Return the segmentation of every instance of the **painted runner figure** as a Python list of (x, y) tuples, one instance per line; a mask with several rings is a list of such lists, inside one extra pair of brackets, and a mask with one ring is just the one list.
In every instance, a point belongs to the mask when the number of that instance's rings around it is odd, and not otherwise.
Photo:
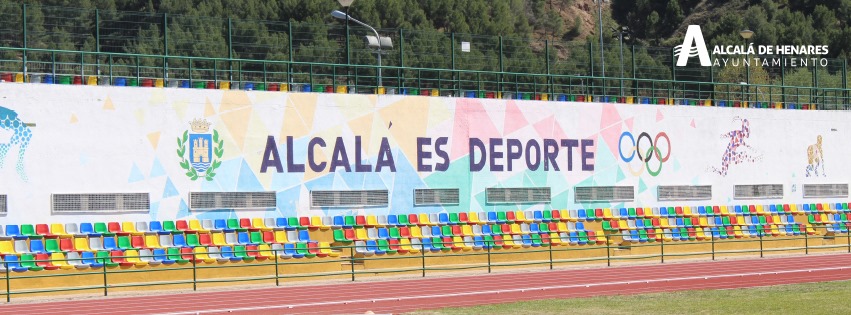
[(722, 139), (728, 138), (730, 139), (722, 158), (721, 168), (710, 167), (710, 169), (714, 172), (722, 176), (726, 176), (730, 165), (740, 164), (744, 162), (755, 162), (761, 159), (761, 156), (753, 156), (746, 152), (742, 152), (740, 147), (744, 147), (754, 151), (754, 149), (744, 141), (749, 138), (750, 132), (748, 119), (742, 119), (737, 117), (732, 121), (741, 121), (741, 129), (731, 131), (722, 135)]

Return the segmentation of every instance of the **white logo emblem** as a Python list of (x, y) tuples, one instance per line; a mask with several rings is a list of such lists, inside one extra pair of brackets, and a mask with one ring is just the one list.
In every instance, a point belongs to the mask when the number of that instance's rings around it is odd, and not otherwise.
[(699, 25), (689, 25), (682, 45), (675, 46), (673, 55), (678, 56), (676, 66), (684, 66), (687, 64), (688, 58), (697, 56), (699, 58), (701, 66), (712, 66), (701, 30)]

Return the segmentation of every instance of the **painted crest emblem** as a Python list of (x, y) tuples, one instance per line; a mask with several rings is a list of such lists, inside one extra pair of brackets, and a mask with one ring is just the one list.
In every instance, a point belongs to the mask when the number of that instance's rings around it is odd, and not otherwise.
[(216, 174), (215, 171), (221, 164), (220, 160), (223, 154), (223, 141), (216, 130), (212, 129), (212, 134), (210, 134), (210, 127), (211, 123), (202, 119), (195, 119), (189, 123), (192, 131), (186, 130), (181, 137), (177, 138), (178, 145), (177, 154), (181, 159), (180, 166), (186, 171), (186, 176), (194, 181), (202, 177), (211, 182)]

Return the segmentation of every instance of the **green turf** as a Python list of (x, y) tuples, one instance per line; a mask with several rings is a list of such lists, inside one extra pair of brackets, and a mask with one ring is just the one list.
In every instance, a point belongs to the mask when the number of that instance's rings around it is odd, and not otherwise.
[(769, 314), (851, 314), (851, 281), (829, 282), (727, 290), (705, 290), (623, 296), (612, 296), (591, 298), (559, 299), (499, 304), (462, 308), (449, 308), (415, 312), (410, 314), (590, 314), (598, 315), (613, 314)]

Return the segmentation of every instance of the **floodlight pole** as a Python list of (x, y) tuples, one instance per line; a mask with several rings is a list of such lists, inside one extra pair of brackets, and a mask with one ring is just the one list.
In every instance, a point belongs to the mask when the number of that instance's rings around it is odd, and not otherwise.
[(350, 20), (362, 26), (369, 28), (375, 34), (378, 46), (377, 49), (377, 54), (378, 68), (377, 72), (378, 78), (378, 87), (383, 86), (382, 82), (381, 67), (381, 38), (377, 30), (369, 25), (354, 18), (345, 13), (336, 10), (332, 12), (332, 16), (336, 18)]

